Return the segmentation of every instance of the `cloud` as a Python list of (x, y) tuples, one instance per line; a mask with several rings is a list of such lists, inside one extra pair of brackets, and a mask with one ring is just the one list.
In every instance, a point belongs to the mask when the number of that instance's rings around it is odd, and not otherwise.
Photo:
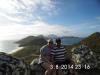
[(96, 25), (92, 25), (88, 28), (93, 29), (98, 29), (99, 28), (100, 30), (100, 25), (98, 24)]
[(7, 24), (3, 26), (0, 26), (0, 40), (9, 40), (20, 39), (30, 35), (34, 35), (32, 36), (37, 35), (42, 35), (40, 34), (44, 35), (55, 34), (60, 36), (67, 35), (67, 36), (71, 35), (71, 31), (73, 31), (71, 29), (66, 27), (67, 26), (57, 25), (52, 24), (54, 25), (52, 25), (42, 21), (34, 21), (32, 25), (23, 25), (12, 23)]
[(38, 18), (36, 17), (39, 16), (39, 15), (44, 13), (46, 15), (52, 15), (56, 12), (56, 8), (57, 9), (55, 4), (56, 4), (54, 0), (1, 0), (0, 3), (0, 15), (2, 15), (2, 14), (7, 18), (12, 21), (14, 21), (20, 23), (26, 23), (24, 22), (32, 23), (30, 22), (34, 20)]
[(86, 37), (91, 34), (95, 32), (100, 32), (100, 23), (99, 25), (100, 21), (91, 21), (89, 22), (78, 24), (77, 24), (75, 28), (74, 26), (72, 27), (76, 29), (74, 30), (77, 32), (76, 35), (78, 32), (78, 36)]
[[(55, 4), (57, 3), (53, 0), (1, 0), (0, 3), (0, 40), (8, 40), (17, 39), (24, 38), (26, 36), (33, 35), (37, 35), (41, 34), (45, 35), (52, 34), (61, 35), (65, 35), (66, 31), (67, 33), (71, 30), (69, 29), (64, 26), (53, 24), (52, 25), (46, 22), (42, 21), (42, 17), (40, 15), (41, 13), (47, 15), (51, 16), (52, 14), (56, 13), (56, 9), (57, 9)], [(68, 33), (67, 35), (69, 35)]]
[(95, 18), (98, 20), (100, 20), (100, 16), (99, 16)]
[[(14, 39), (18, 39), (23, 38), (30, 35), (35, 35), (44, 34), (42, 35), (55, 34), (61, 36), (65, 35), (66, 36), (72, 36), (70, 35), (77, 36), (83, 36), (87, 35), (88, 32), (95, 31), (100, 31), (99, 27), (100, 29), (99, 23), (95, 24), (97, 23), (87, 22), (89, 23), (84, 23), (73, 25), (69, 26), (71, 25), (64, 25), (54, 24), (50, 24), (47, 22), (43, 21), (43, 16), (52, 16), (58, 13), (57, 10), (58, 8), (56, 6), (56, 0), (1, 0), (0, 3), (0, 40)], [(100, 20), (100, 17), (99, 16), (96, 18)]]
[[(37, 10), (37, 8), (39, 8), (46, 11), (49, 11), (55, 8), (55, 2), (52, 0), (1, 0), (0, 3), (0, 9), (3, 9), (1, 10), (9, 13), (16, 13), (26, 11), (27, 12), (31, 12)], [(5, 11), (5, 9), (6, 9), (6, 10)]]

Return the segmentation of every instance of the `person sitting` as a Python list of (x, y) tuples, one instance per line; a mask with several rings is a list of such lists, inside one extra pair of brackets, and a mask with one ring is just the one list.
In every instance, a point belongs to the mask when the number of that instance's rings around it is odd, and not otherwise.
[(51, 73), (53, 69), (51, 69), (52, 62), (51, 59), (52, 55), (51, 57), (51, 52), (53, 49), (53, 41), (54, 40), (50, 39), (46, 42), (48, 43), (40, 48), (40, 53), (39, 62), (41, 65), (46, 71), (45, 70), (45, 75), (51, 75)]
[(53, 57), (54, 64), (57, 66), (59, 66), (58, 73), (59, 75), (63, 75), (63, 73), (60, 66), (65, 63), (65, 58), (66, 60), (65, 56), (65, 52), (66, 54), (65, 49), (61, 44), (61, 39), (59, 38), (57, 38), (55, 42), (56, 43), (52, 51), (51, 52), (51, 53)]
[(58, 74), (60, 75), (64, 75), (64, 74), (61, 69), (62, 69), (61, 65), (65, 65), (66, 63), (66, 65), (71, 64), (71, 60), (66, 57), (66, 50), (62, 44), (61, 43), (61, 39), (59, 38), (58, 37), (55, 41), (56, 44), (55, 45), (52, 51), (51, 52), (51, 53), (53, 57), (54, 64), (58, 66)]

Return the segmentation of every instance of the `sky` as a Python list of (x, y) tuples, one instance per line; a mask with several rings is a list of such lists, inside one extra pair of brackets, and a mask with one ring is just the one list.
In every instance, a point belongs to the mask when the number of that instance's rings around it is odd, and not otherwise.
[(95, 32), (100, 32), (100, 0), (0, 0), (0, 40), (11, 40), (24, 38), (24, 37), (32, 35), (34, 36), (39, 35), (45, 35), (54, 34), (60, 36), (72, 36), (85, 37)]

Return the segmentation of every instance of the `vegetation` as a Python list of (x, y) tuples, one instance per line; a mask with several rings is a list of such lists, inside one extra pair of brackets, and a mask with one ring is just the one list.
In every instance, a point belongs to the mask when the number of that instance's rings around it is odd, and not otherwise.
[(15, 43), (19, 43), (20, 46), (24, 48), (22, 49), (17, 51), (11, 54), (13, 56), (18, 58), (23, 59), (28, 63), (29, 63), (35, 58), (39, 57), (39, 54), (41, 46), (47, 43), (47, 42), (43, 36), (39, 36), (35, 37), (34, 36), (31, 36), (27, 37)]
[(32, 46), (36, 45), (34, 46), (41, 45), (39, 46), (46, 44), (48, 42), (44, 39), (46, 38), (44, 37), (40, 35), (38, 36), (34, 37), (36, 36), (30, 36), (23, 39), (15, 43), (18, 43), (20, 47)]
[(93, 49), (93, 51), (97, 53), (100, 52), (100, 32), (97, 32), (93, 34), (86, 38), (82, 40), (79, 44), (83, 44), (86, 45), (92, 49)]

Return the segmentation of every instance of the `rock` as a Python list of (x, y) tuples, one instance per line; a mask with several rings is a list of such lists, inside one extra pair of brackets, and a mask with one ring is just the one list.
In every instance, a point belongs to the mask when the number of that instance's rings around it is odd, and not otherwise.
[(15, 58), (5, 53), (0, 52), (0, 75), (30, 75), (30, 68), (26, 63), (21, 60)]
[(83, 69), (84, 67), (85, 69), (85, 65), (89, 66), (91, 69), (94, 68), (98, 68), (98, 62), (99, 62), (97, 58), (96, 57), (96, 56), (92, 50), (88, 47), (84, 45), (80, 45), (79, 47), (75, 48), (72, 49), (72, 58), (76, 65), (77, 64), (81, 64)]
[(31, 67), (31, 74), (38, 75), (44, 75), (45, 71), (43, 67), (42, 68), (41, 64), (38, 64), (39, 59), (37, 58), (33, 60), (30, 65)]

